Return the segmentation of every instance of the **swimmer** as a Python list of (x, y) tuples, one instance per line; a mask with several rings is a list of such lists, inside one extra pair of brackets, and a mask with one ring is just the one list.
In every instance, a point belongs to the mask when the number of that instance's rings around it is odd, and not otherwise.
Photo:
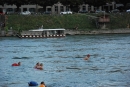
[(41, 82), (41, 83), (39, 87), (46, 87), (44, 82)]
[(41, 63), (39, 64), (38, 62), (35, 67), (37, 69), (43, 70), (43, 64)]
[(43, 70), (43, 64), (41, 62), (40, 64), (37, 68), (41, 70)]
[(40, 63), (38, 62), (35, 66), (34, 68), (38, 68), (36, 67), (40, 66)]
[(90, 57), (89, 53), (84, 59), (84, 60), (88, 60)]

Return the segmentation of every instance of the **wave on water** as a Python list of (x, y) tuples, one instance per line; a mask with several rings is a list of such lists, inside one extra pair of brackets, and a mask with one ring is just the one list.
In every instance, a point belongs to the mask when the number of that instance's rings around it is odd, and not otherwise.
[(32, 57), (14, 57), (11, 59), (30, 59)]

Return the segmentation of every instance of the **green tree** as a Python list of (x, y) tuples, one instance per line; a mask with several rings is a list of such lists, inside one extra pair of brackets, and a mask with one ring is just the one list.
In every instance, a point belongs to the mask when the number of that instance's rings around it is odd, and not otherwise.
[(103, 5), (107, 3), (106, 2), (105, 0), (89, 0), (87, 1), (89, 5), (94, 5), (92, 6), (98, 7)]
[(130, 9), (130, 6), (127, 6), (127, 3), (130, 3), (130, 0), (114, 0), (118, 3), (122, 3), (124, 5), (125, 9)]
[(32, 4), (36, 4), (42, 6), (44, 11), (46, 11), (46, 6), (51, 6), (58, 2), (58, 0), (30, 0), (28, 1)]
[(6, 0), (1, 0), (0, 2), (0, 6), (1, 4), (3, 7), (6, 2)]
[(62, 4), (69, 7), (72, 11), (77, 12), (79, 11), (79, 5), (83, 4), (83, 0), (59, 0)]

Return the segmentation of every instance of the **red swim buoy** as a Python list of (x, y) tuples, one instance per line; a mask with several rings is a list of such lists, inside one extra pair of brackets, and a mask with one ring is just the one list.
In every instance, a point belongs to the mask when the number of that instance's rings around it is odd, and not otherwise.
[(19, 62), (17, 63), (13, 63), (12, 66), (20, 66), (21, 63)]
[(16, 63), (13, 63), (12, 66), (20, 66)]

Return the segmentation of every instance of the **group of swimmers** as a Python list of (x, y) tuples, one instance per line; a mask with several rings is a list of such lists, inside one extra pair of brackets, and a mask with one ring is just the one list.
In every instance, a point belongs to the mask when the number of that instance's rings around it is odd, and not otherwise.
[[(33, 67), (37, 69), (43, 70), (43, 64), (38, 62), (39, 63), (35, 63), (37, 64)], [(38, 83), (34, 81), (31, 81), (27, 84), (30, 86), (38, 86)], [(19, 63), (13, 63), (12, 66), (20, 66), (21, 64), (21, 62), (17, 62)], [(45, 87), (45, 83), (43, 82), (42, 81), (39, 87)]]
[[(38, 62), (39, 63), (35, 63), (37, 64), (33, 67), (37, 69), (43, 70), (43, 64)], [(13, 63), (12, 66), (20, 66), (21, 64), (21, 62), (17, 62), (19, 63)]]
[[(37, 69), (43, 70), (43, 64), (38, 62), (39, 63), (35, 63), (37, 64), (33, 67)], [(32, 81), (27, 84), (30, 86), (38, 86), (37, 82), (33, 81)], [(19, 63), (13, 63), (12, 66), (20, 66), (21, 64), (21, 62), (17, 62)], [(84, 59), (84, 60), (88, 60), (90, 57), (90, 55), (88, 53), (85, 58)], [(42, 81), (39, 87), (45, 87), (45, 83), (43, 82)]]
[[(37, 64), (33, 67), (37, 69), (43, 70), (43, 64), (38, 62), (39, 63), (35, 63)], [(19, 63), (13, 63), (12, 66), (20, 66), (21, 64), (21, 62), (17, 62)], [(86, 54), (88, 55), (84, 58), (84, 60), (88, 60), (90, 58), (90, 54)]]
[(38, 62), (35, 66), (34, 68), (38, 69), (43, 70), (43, 64)]
[[(37, 62), (34, 68), (38, 69), (43, 70), (43, 64), (38, 62), (38, 64)], [(19, 63), (13, 63), (12, 66), (20, 66), (21, 64), (21, 62), (17, 62)], [(84, 60), (88, 60), (90, 58), (90, 54), (86, 54), (88, 55), (84, 58)]]

